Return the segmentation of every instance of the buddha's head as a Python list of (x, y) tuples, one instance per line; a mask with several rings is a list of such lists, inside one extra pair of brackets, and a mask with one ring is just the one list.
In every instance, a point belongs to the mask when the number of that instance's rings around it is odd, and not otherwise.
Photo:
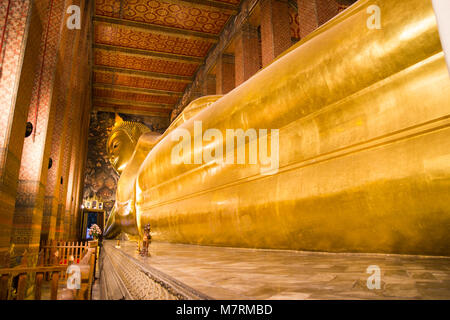
[(144, 133), (151, 131), (146, 126), (140, 123), (128, 121), (123, 121), (120, 117), (116, 116), (116, 121), (107, 141), (107, 154), (112, 165), (118, 174), (121, 174), (128, 163), (132, 156), (140, 136)]

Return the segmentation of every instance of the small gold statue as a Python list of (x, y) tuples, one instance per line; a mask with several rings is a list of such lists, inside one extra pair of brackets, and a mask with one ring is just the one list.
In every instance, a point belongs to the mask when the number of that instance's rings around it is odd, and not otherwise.
[(148, 248), (150, 243), (151, 243), (151, 235), (150, 224), (146, 224), (144, 228), (143, 239), (143, 247), (140, 253), (143, 256), (150, 256)]

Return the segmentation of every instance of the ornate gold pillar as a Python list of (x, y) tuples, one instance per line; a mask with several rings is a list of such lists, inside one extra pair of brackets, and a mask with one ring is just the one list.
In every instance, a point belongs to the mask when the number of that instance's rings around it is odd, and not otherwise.
[[(47, 178), (41, 234), (41, 240), (55, 239), (56, 226), (56, 222), (58, 211), (58, 207), (61, 202), (62, 195), (60, 194), (61, 174), (63, 160), (64, 146), (66, 140), (69, 115), (71, 111), (68, 101), (71, 98), (72, 92), (71, 80), (78, 75), (76, 73), (79, 67), (74, 60), (75, 55), (78, 54), (80, 33), (78, 30), (72, 30), (62, 27), (61, 44), (58, 51), (58, 55), (63, 58), (58, 63), (55, 78), (55, 85), (53, 93), (52, 104), (57, 105), (52, 137), (50, 156), (52, 160), (52, 167), (48, 169)], [(66, 1), (66, 7), (73, 4), (77, 5), (80, 1)]]
[(19, 173), (19, 177), (13, 222), (13, 230), (11, 234), (11, 242), (15, 244), (16, 253), (20, 254), (27, 250), (29, 254), (37, 254), (39, 245), (44, 201), (45, 186), (49, 161), (50, 148), (55, 109), (51, 102), (53, 92), (56, 66), (58, 58), (57, 54), (59, 45), (64, 6), (64, 0), (44, 0), (32, 2), (39, 19), (36, 25), (31, 26), (32, 29), (42, 26), (42, 33), (32, 40), (40, 39), (40, 43), (33, 44), (30, 49), (37, 44), (40, 54), (34, 57), (34, 72), (26, 75), (34, 78), (31, 100), (28, 106), (28, 120), (33, 126), (33, 132), (24, 140)]
[(26, 124), (27, 111), (31, 96), (32, 79), (29, 75), (34, 65), (34, 57), (37, 53), (38, 46), (35, 46), (35, 39), (39, 34), (38, 18), (35, 11), (32, 12), (30, 0), (10, 0), (2, 3), (0, 7), (0, 30), (2, 30), (0, 52), (0, 103), (1, 107), (0, 118), (0, 242), (0, 267), (9, 266), (9, 253), (18, 177)]

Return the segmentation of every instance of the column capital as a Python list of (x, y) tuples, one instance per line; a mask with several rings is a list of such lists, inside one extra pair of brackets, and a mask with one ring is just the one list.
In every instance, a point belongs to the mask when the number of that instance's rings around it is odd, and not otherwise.
[(250, 23), (251, 22), (246, 21), (241, 27), (242, 28), (238, 31), (238, 35), (240, 35), (245, 36), (249, 38), (258, 37), (258, 28)]
[(219, 55), (218, 60), (220, 59), (223, 63), (233, 63), (234, 65), (235, 57), (235, 56), (231, 54), (227, 54), (223, 53)]
[(277, 2), (284, 3), (288, 4), (289, 2), (289, 0), (260, 0), (260, 4), (265, 4), (267, 2)]

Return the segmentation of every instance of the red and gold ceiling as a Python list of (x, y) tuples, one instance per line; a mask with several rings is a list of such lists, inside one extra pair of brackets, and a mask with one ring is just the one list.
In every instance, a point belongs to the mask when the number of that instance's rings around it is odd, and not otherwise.
[(93, 74), (94, 86), (93, 90), (94, 106), (97, 110), (119, 111), (128, 110), (134, 113), (149, 114), (167, 118), (189, 83), (191, 83), (198, 68), (204, 61), (208, 52), (218, 40), (218, 36), (231, 16), (236, 14), (240, 0), (95, 0), (94, 33), (94, 63)]

